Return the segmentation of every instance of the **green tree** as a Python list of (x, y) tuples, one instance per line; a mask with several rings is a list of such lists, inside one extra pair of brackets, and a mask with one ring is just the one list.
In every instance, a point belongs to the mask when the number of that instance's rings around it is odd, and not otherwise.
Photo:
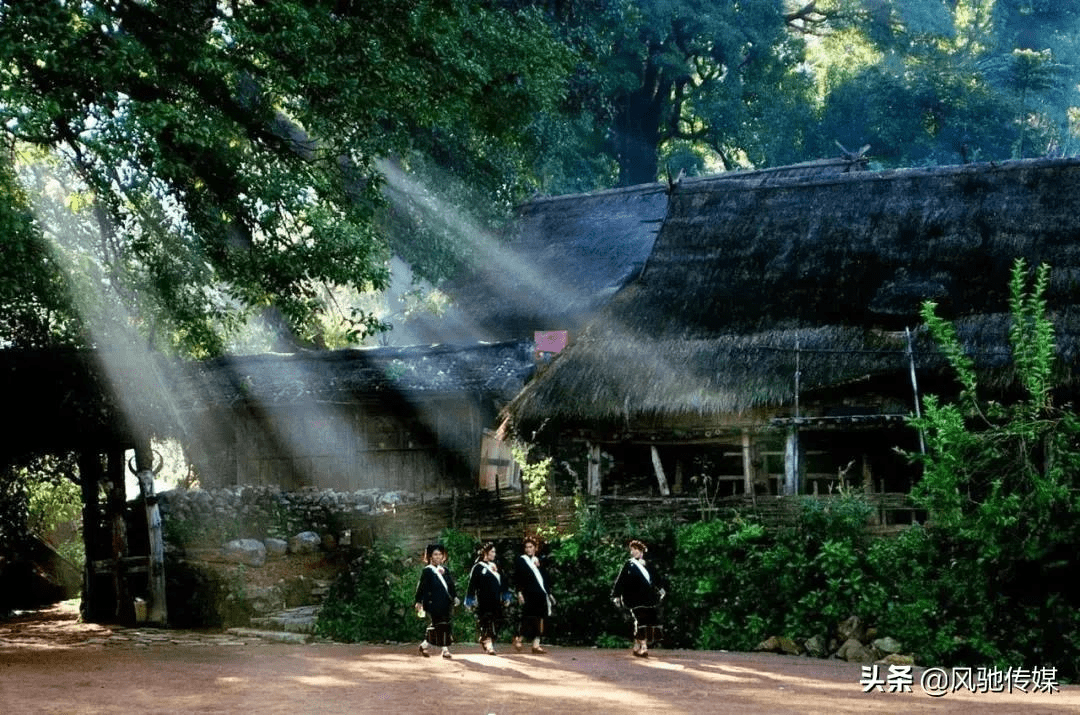
[(536, 0), (522, 3), (542, 8), (580, 58), (558, 123), (533, 125), (538, 131), (568, 139), (573, 151), (560, 155), (564, 168), (554, 168), (559, 160), (549, 160), (549, 177), (569, 177), (576, 171), (597, 179), (627, 185), (654, 182), (667, 171), (693, 173), (789, 161), (801, 157), (802, 135), (812, 121), (811, 81), (799, 67), (804, 55), (801, 35), (791, 29), (817, 14), (781, 0), (752, 0), (748, 2), (700, 2), (696, 0), (583, 0), (556, 3)]
[(1075, 144), (1075, 109), (1080, 103), (1075, 64), (1080, 13), (1069, 4), (1003, 0), (916, 0), (901, 3), (890, 0), (841, 0), (835, 3), (819, 42), (814, 43), (810, 64), (819, 80), (821, 115), (818, 151), (826, 150), (835, 139), (853, 147), (869, 142), (874, 158), (887, 164), (902, 166), (1066, 154)]
[(79, 333), (77, 317), (70, 309), (63, 274), (58, 264), (54, 261), (42, 235), (36, 229), (31, 205), (8, 154), (0, 151), (0, 239), (3, 243), (4, 261), (0, 263), (0, 343), (6, 346), (37, 347), (55, 342), (71, 342)]
[(924, 397), (923, 417), (912, 421), (926, 436), (927, 452), (911, 456), (923, 466), (923, 477), (912, 494), (929, 512), (927, 564), (944, 586), (938, 608), (960, 626), (950, 626), (958, 637), (938, 655), (944, 658), (1033, 664), (1043, 659), (1073, 676), (1080, 671), (1080, 654), (1074, 640), (1080, 629), (1076, 608), (1080, 593), (1071, 585), (1076, 562), (1077, 516), (1080, 511), (1080, 421), (1071, 408), (1058, 406), (1053, 402), (1056, 353), (1053, 327), (1043, 295), (1050, 281), (1050, 268), (1040, 265), (1031, 284), (1025, 263), (1017, 259), (1010, 284), (1012, 325), (1009, 333), (1019, 399), (999, 402), (985, 390), (973, 359), (966, 355), (952, 325), (936, 316), (934, 303), (924, 305), (923, 317), (956, 373), (961, 390), (957, 399), (949, 403), (932, 396)]
[[(95, 240), (78, 254), (91, 257), (138, 327), (158, 344), (201, 355), (222, 350), (222, 332), (254, 311), (265, 311), (300, 338), (311, 338), (326, 284), (376, 290), (387, 283), (388, 242), (377, 221), (383, 201), (377, 159), (423, 152), (484, 184), (513, 193), (529, 142), (524, 126), (561, 95), (566, 54), (536, 13), (459, 0), (338, 0), (254, 2), (202, 0), (189, 3), (119, 1), (77, 3), (13, 1), (0, 6), (0, 125), (8, 152), (3, 165), (15, 163), (17, 146), (48, 150), (68, 197), (83, 195), (78, 218), (92, 228)], [(374, 316), (355, 315), (358, 332), (378, 329)], [(25, 271), (42, 274), (42, 263), (29, 255)], [(495, 176), (485, 171), (506, 158), (516, 159)], [(16, 217), (34, 198), (3, 210)], [(39, 163), (34, 172), (54, 171)]]

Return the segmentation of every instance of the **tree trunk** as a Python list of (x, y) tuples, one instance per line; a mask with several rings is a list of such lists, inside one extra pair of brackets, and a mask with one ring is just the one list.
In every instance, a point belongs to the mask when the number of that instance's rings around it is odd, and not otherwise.
[(651, 58), (662, 49), (659, 45), (650, 48), (650, 55), (643, 69), (641, 86), (620, 96), (615, 99), (614, 136), (612, 140), (619, 167), (619, 186), (629, 186), (656, 182), (658, 177), (658, 149), (663, 137), (664, 109), (670, 100), (671, 85)]

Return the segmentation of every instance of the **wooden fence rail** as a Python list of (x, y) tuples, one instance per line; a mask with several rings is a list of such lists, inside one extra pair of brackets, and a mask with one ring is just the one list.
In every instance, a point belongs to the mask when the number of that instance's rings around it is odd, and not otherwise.
[[(497, 496), (491, 492), (463, 494), (417, 504), (400, 505), (391, 513), (355, 518), (350, 525), (353, 543), (368, 545), (377, 540), (395, 540), (410, 549), (420, 549), (448, 528), (472, 534), (480, 541), (522, 538), (541, 529), (561, 534), (571, 532), (579, 507), (596, 509), (602, 518), (616, 528), (658, 517), (671, 518), (677, 522), (688, 523), (710, 519), (753, 518), (770, 528), (794, 525), (804, 499), (825, 505), (838, 502), (841, 497), (834, 495), (732, 497), (708, 503), (689, 497), (632, 497), (604, 496), (577, 502), (571, 497), (557, 497), (542, 509), (527, 505), (520, 492), (503, 492)], [(923, 519), (908, 495), (886, 493), (863, 496), (874, 508), (867, 526), (868, 532), (879, 534), (893, 533)]]

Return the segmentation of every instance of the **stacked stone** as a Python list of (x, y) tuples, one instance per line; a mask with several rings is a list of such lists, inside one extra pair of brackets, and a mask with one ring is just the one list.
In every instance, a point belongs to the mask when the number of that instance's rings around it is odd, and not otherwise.
[(419, 497), (399, 491), (386, 492), (375, 489), (351, 491), (323, 490), (309, 488), (294, 492), (284, 492), (272, 486), (239, 486), (204, 490), (171, 490), (160, 493), (159, 500), (163, 520), (167, 525), (167, 533), (177, 534), (187, 540), (211, 542), (240, 538), (288, 538), (305, 530), (321, 534), (340, 534), (346, 524), (356, 517), (392, 511), (397, 505), (417, 502)]

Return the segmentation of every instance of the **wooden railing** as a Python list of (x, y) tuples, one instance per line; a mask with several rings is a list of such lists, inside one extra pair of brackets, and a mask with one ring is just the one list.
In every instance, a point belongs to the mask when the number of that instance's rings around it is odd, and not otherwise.
[[(450, 528), (472, 534), (479, 540), (519, 539), (542, 528), (564, 534), (572, 529), (577, 507), (573, 498), (559, 497), (543, 510), (527, 505), (520, 493), (504, 492), (497, 497), (491, 491), (438, 499), (420, 504), (399, 505), (394, 512), (375, 516), (357, 517), (350, 526), (353, 543), (370, 544), (376, 540), (393, 539), (418, 550), (444, 530)], [(601, 496), (585, 503), (598, 509), (602, 517), (618, 527), (625, 522), (636, 523), (660, 516), (687, 523), (709, 519), (730, 519), (738, 515), (755, 518), (769, 528), (793, 525), (798, 516), (801, 500), (812, 500), (821, 503), (840, 500), (839, 495), (804, 495), (797, 497), (771, 496), (735, 496), (708, 502), (692, 497), (647, 497)], [(887, 534), (896, 532), (925, 519), (907, 494), (895, 493), (864, 494), (864, 498), (875, 508), (867, 527), (870, 533)]]

